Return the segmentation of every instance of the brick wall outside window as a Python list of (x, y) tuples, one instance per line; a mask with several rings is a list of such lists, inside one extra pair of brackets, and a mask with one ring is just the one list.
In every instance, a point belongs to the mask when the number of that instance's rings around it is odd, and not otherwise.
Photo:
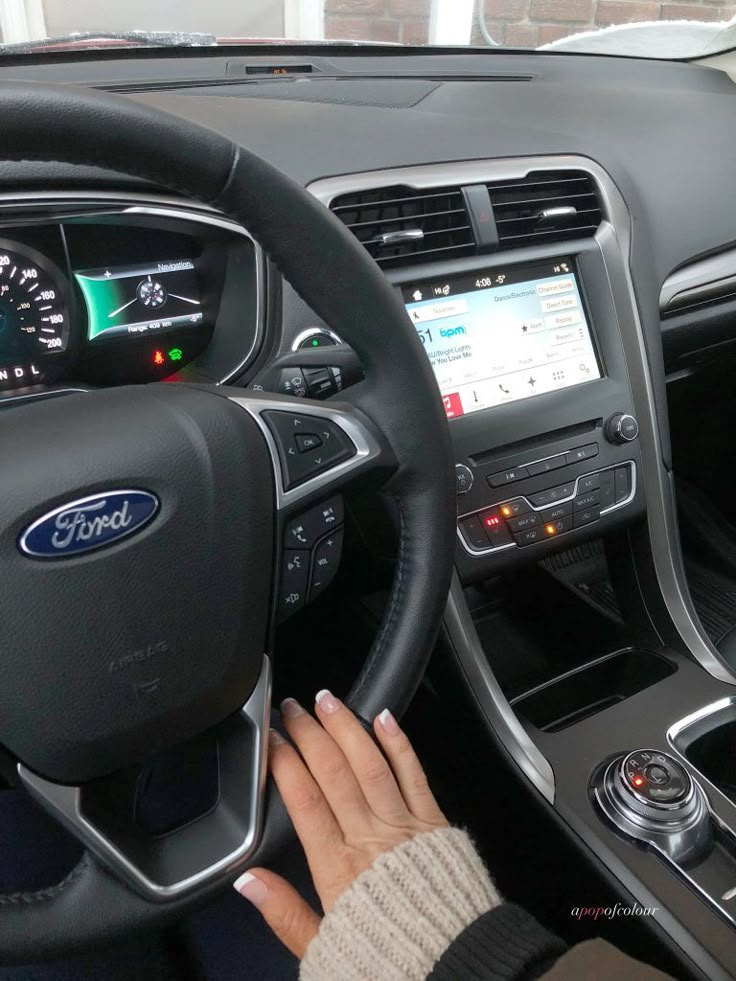
[[(485, 3), (486, 21), (491, 37), (504, 46), (535, 47), (576, 32), (632, 22), (659, 20), (682, 20), (725, 21), (736, 15), (736, 5), (727, 4), (722, 0), (690, 0), (684, 3), (673, 0), (479, 0)], [(325, 0), (325, 38), (340, 39), (400, 42), (407, 44), (427, 44), (430, 0)], [(484, 44), (476, 23), (471, 43)]]

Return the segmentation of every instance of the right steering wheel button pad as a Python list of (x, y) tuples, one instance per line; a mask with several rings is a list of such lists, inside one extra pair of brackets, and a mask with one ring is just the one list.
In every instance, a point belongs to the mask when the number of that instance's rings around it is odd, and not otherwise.
[(262, 413), (277, 444), (281, 466), (284, 490), (289, 490), (329, 470), (333, 467), (356, 454), (356, 448), (342, 429), (335, 422), (320, 416), (273, 410)]

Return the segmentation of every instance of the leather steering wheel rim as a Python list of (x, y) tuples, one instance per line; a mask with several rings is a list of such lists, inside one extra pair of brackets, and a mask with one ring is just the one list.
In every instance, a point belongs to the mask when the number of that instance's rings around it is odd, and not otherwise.
[[(421, 680), (441, 622), (453, 564), (455, 537), (454, 481), (448, 428), (429, 362), (397, 296), (375, 263), (337, 218), (284, 173), (215, 132), (132, 101), (86, 90), (29, 83), (11, 83), (0, 86), (5, 158), (92, 165), (139, 178), (217, 209), (249, 230), (280, 271), (310, 307), (352, 345), (364, 366), (365, 380), (347, 396), (385, 436), (399, 465), (386, 491), (395, 499), (399, 518), (399, 549), (394, 581), (384, 619), (362, 671), (349, 696), (350, 705), (367, 720), (386, 706), (401, 715)], [(0, 896), (0, 961), (28, 962), (109, 941), (131, 931), (172, 922), (219, 888), (215, 883), (195, 896), (154, 904), (126, 887), (87, 853), (63, 882), (42, 891)], [(251, 862), (268, 862), (283, 847), (289, 827), (281, 804), (272, 792), (267, 799), (262, 843)]]

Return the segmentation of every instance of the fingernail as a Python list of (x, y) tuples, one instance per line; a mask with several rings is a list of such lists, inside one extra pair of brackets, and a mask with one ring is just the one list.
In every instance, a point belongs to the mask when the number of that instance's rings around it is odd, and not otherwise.
[(280, 707), (283, 716), (289, 719), (292, 719), (304, 714), (304, 710), (296, 699), (290, 697), (283, 700)]
[(260, 907), (266, 900), (268, 893), (268, 889), (264, 882), (257, 878), (249, 872), (245, 872), (234, 881), (233, 886), (236, 891), (255, 906)]
[(329, 714), (337, 711), (340, 707), (340, 702), (329, 690), (323, 689), (317, 693), (315, 699), (316, 703), (322, 711)]
[(285, 741), (284, 739), (278, 731), (274, 729), (269, 729), (269, 744), (273, 747), (282, 745)]
[(398, 734), (400, 730), (398, 723), (393, 715), (387, 707), (379, 714), (378, 719), (381, 726), (386, 733), (391, 736)]

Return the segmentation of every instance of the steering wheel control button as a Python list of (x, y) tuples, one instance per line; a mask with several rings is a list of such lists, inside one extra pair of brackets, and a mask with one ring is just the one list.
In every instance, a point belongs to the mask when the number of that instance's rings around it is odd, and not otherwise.
[(286, 548), (310, 548), (324, 535), (331, 532), (336, 528), (342, 525), (344, 517), (343, 498), (338, 495), (321, 504), (310, 509), (291, 521), (287, 525), (284, 544)]
[(529, 476), (529, 472), (527, 467), (523, 466), (498, 472), (487, 477), (488, 482), (492, 488), (502, 487), (506, 485), (523, 479)]
[(341, 558), (343, 539), (343, 531), (340, 527), (322, 539), (314, 549), (309, 597), (310, 602), (319, 597), (331, 583), (337, 572)]
[(611, 443), (619, 445), (634, 441), (639, 436), (639, 426), (637, 421), (631, 414), (619, 412), (610, 417), (606, 423), (605, 428), (605, 433), (606, 437)]
[(309, 578), (310, 556), (309, 550), (286, 549), (283, 554), (279, 598), (278, 602), (279, 614), (282, 619), (303, 607), (306, 601)]
[(295, 434), (294, 439), (295, 443), (299, 452), (302, 453), (315, 449), (323, 445), (320, 437), (315, 434)]
[[(330, 469), (342, 461), (355, 455), (356, 448), (344, 432), (332, 420), (319, 416), (273, 410), (262, 413), (277, 443), (282, 469), (284, 488), (288, 490)], [(319, 445), (311, 448), (304, 445), (304, 436), (311, 437), (316, 436), (320, 441)]]
[(692, 789), (692, 782), (686, 770), (676, 761), (667, 755), (647, 750), (630, 753), (623, 761), (621, 767), (622, 777), (627, 790), (637, 798), (654, 807), (669, 807), (686, 799)]
[(456, 483), (456, 491), (459, 496), (468, 493), (473, 486), (474, 478), (472, 470), (466, 464), (457, 463), (455, 467)]

